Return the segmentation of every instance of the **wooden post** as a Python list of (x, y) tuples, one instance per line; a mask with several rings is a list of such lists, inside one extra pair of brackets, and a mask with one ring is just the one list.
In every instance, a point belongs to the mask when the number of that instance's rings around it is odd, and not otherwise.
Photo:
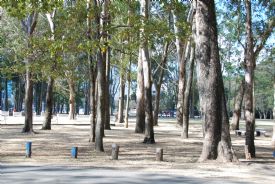
[(156, 161), (163, 161), (163, 149), (161, 148), (156, 148)]
[(116, 144), (112, 144), (112, 160), (118, 160), (119, 146)]
[(25, 156), (28, 158), (30, 158), (32, 153), (32, 148), (31, 150), (32, 144), (32, 142), (26, 142), (25, 147), (26, 145), (26, 152)]

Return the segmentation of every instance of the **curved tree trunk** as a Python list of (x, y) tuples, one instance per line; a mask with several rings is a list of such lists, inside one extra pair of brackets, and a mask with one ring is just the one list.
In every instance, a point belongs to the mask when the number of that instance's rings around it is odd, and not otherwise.
[(235, 101), (233, 115), (232, 122), (231, 124), (232, 130), (239, 130), (239, 122), (241, 114), (242, 103), (244, 94), (244, 80), (242, 80), (242, 81), (237, 92), (237, 97), (236, 95)]
[(70, 80), (68, 81), (70, 94), (69, 99), (69, 119), (71, 120), (75, 120), (76, 116), (75, 109), (75, 98), (76, 94), (75, 89), (75, 83), (72, 79), (68, 79)]
[(51, 130), (51, 121), (53, 109), (53, 91), (54, 81), (53, 77), (49, 77), (47, 88), (46, 97), (46, 104), (45, 119), (43, 124), (42, 127), (43, 130)]

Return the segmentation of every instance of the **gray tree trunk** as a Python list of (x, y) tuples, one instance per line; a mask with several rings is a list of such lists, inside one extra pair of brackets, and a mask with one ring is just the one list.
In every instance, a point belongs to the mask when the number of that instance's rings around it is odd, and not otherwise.
[(136, 95), (137, 99), (136, 116), (136, 122), (135, 133), (144, 133), (145, 125), (145, 117), (144, 100), (144, 83), (143, 68), (143, 64), (142, 59), (141, 52), (139, 52), (138, 62), (137, 75), (137, 86)]
[(182, 109), (183, 115), (183, 123), (182, 136), (184, 139), (188, 138), (189, 122), (189, 113), (190, 97), (190, 93), (192, 85), (193, 78), (194, 62), (194, 55), (195, 51), (193, 50), (196, 48), (192, 47), (191, 49), (190, 60), (190, 65), (188, 75), (188, 77), (184, 94), (184, 100), (185, 98), (183, 105), (183, 111)]
[(155, 84), (156, 92), (155, 102), (154, 111), (153, 116), (154, 114), (154, 124), (155, 126), (158, 125), (158, 116), (159, 110), (160, 96), (161, 86), (163, 82), (164, 69), (166, 65), (167, 61), (168, 52), (169, 44), (167, 41), (164, 46), (162, 57), (161, 63), (160, 66), (160, 72), (158, 80)]
[(221, 67), (219, 59), (219, 52), (217, 34), (217, 26), (214, 0), (206, 2), (202, 0), (197, 0), (193, 2), (196, 25), (195, 23), (196, 34), (194, 35), (196, 46), (195, 56), (199, 70), (198, 81), (199, 92), (201, 96), (201, 103), (204, 115), (205, 133), (201, 156), (200, 155), (199, 161), (214, 160), (218, 158), (223, 161), (233, 161), (233, 156), (230, 138), (228, 116), (227, 117), (226, 103), (224, 93), (224, 88), (222, 80)]
[[(22, 132), (33, 132), (33, 111), (32, 107), (33, 101), (33, 85), (32, 74), (30, 70), (30, 66), (32, 61), (31, 59), (33, 58), (25, 58), (26, 72), (25, 94), (25, 117), (24, 128), (23, 126)], [(28, 37), (28, 47), (30, 50), (32, 46), (31, 45), (29, 40), (30, 40), (32, 36), (35, 29), (37, 23), (38, 13), (34, 12), (30, 13), (26, 19), (27, 20), (22, 20), (21, 22), (23, 30), (27, 35)]]
[(140, 0), (141, 8), (140, 14), (145, 18), (143, 19), (142, 20), (142, 27), (140, 30), (140, 35), (142, 40), (143, 40), (140, 44), (139, 52), (140, 52), (142, 63), (143, 68), (144, 84), (144, 96), (145, 116), (145, 137), (143, 142), (146, 143), (151, 144), (155, 143), (154, 135), (153, 122), (153, 117), (152, 96), (152, 90), (151, 73), (150, 62), (149, 58), (148, 41), (146, 36), (144, 32), (145, 27), (145, 23), (148, 19), (149, 13), (149, 5), (150, 1), (148, 0)]
[(69, 120), (75, 120), (76, 116), (75, 109), (75, 98), (76, 94), (75, 89), (75, 81), (74, 81), (71, 79), (68, 80), (70, 94), (69, 99)]
[(43, 124), (42, 127), (43, 130), (51, 130), (51, 121), (53, 109), (53, 91), (54, 81), (53, 77), (49, 77), (47, 88), (46, 97), (46, 104), (45, 119)]
[(242, 80), (242, 81), (237, 92), (237, 96), (235, 98), (234, 109), (233, 113), (232, 122), (231, 124), (232, 130), (239, 130), (239, 122), (241, 114), (242, 103), (244, 94), (244, 80)]
[(246, 158), (253, 158), (256, 156), (255, 151), (254, 134), (255, 126), (255, 122), (253, 110), (254, 105), (253, 104), (253, 87), (254, 75), (255, 61), (253, 47), (252, 23), (251, 18), (252, 20), (251, 13), (251, 2), (250, 0), (246, 0), (245, 2), (246, 14), (246, 38), (245, 59), (245, 92), (244, 96), (245, 106), (245, 110), (244, 115), (245, 113), (246, 133), (246, 137), (245, 144), (247, 147), (247, 151)]
[(119, 102), (118, 117), (118, 123), (123, 123), (124, 119), (123, 117), (124, 111), (124, 104), (125, 88), (125, 82), (123, 70), (120, 75), (120, 91)]

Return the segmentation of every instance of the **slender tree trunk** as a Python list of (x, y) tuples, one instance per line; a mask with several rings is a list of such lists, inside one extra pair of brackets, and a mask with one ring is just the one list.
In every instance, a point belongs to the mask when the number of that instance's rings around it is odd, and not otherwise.
[(202, 0), (195, 0), (193, 4), (195, 15), (196, 34), (194, 35), (196, 48), (195, 55), (198, 67), (199, 68), (198, 83), (204, 115), (205, 133), (202, 151), (199, 161), (213, 160), (218, 158), (223, 161), (233, 161), (227, 158), (233, 158), (230, 139), (228, 117), (227, 113), (223, 82), (222, 81), (221, 67), (219, 59), (219, 54), (217, 34), (217, 27), (214, 0), (206, 2)]
[(41, 108), (42, 102), (41, 104), (42, 100), (42, 82), (38, 82), (36, 85), (35, 91), (36, 97), (35, 95), (36, 101), (36, 107), (35, 112), (36, 110), (36, 115), (41, 115)]
[[(26, 72), (26, 76), (25, 93), (25, 121), (24, 126), (22, 130), (22, 132), (32, 132), (33, 130), (33, 114), (32, 110), (33, 98), (33, 86), (32, 75), (30, 71), (29, 67), (27, 67)], [(27, 66), (29, 62), (26, 58), (26, 61)]]
[(139, 52), (138, 62), (137, 75), (137, 88), (136, 93), (137, 99), (136, 116), (136, 122), (135, 133), (143, 133), (145, 128), (145, 117), (144, 100), (144, 83), (143, 68), (143, 64), (142, 59), (141, 52)]
[(125, 128), (128, 128), (129, 111), (130, 96), (131, 84), (131, 55), (130, 57), (129, 66), (127, 74), (127, 97), (126, 106), (125, 121)]
[(120, 77), (120, 91), (119, 102), (118, 117), (118, 123), (123, 123), (124, 106), (124, 102), (125, 90), (125, 83), (124, 74), (125, 73), (121, 72)]
[(232, 126), (231, 124), (232, 130), (239, 130), (239, 122), (241, 114), (241, 110), (242, 104), (244, 93), (244, 80), (242, 80), (242, 81), (237, 92), (237, 96), (235, 98), (234, 108), (232, 122)]
[(176, 36), (176, 40), (177, 58), (179, 66), (179, 82), (178, 86), (177, 105), (177, 109), (176, 113), (177, 123), (178, 125), (182, 125), (182, 113), (183, 101), (183, 97), (185, 82), (185, 63), (184, 65), (185, 60), (183, 58), (183, 51), (184, 51), (186, 46), (180, 38), (180, 35), (179, 35), (181, 31), (179, 26), (178, 25), (179, 19), (178, 21), (178, 16), (177, 16), (175, 11), (173, 11), (174, 24), (174, 28)]
[[(106, 102), (105, 107), (106, 119), (104, 127), (105, 129), (109, 130), (111, 129), (110, 124), (110, 102), (109, 85), (110, 76), (111, 54), (111, 49), (109, 46), (107, 50), (106, 67), (106, 89), (104, 93), (105, 94), (105, 98)], [(110, 21), (111, 20), (107, 21), (110, 22)]]
[(70, 80), (68, 81), (70, 94), (69, 99), (69, 119), (71, 120), (75, 120), (76, 117), (74, 116), (76, 115), (75, 110), (75, 98), (76, 94), (75, 89), (75, 83), (72, 79), (68, 79)]
[(247, 149), (246, 159), (254, 158), (256, 156), (255, 151), (254, 134), (255, 126), (255, 122), (253, 110), (254, 105), (253, 104), (253, 90), (254, 72), (255, 64), (253, 46), (252, 24), (251, 9), (251, 2), (250, 0), (246, 0), (245, 2), (246, 12), (246, 40), (245, 61), (245, 92), (244, 96), (245, 104), (245, 111), (246, 135), (245, 145)]
[(160, 73), (159, 78), (157, 82), (156, 84), (155, 82), (156, 93), (155, 102), (154, 111), (153, 116), (154, 114), (153, 120), (154, 118), (154, 124), (155, 126), (158, 125), (158, 116), (159, 110), (160, 96), (161, 86), (163, 82), (164, 69), (166, 65), (167, 61), (168, 52), (169, 44), (167, 41), (164, 46), (162, 57), (161, 63), (160, 66)]
[[(97, 66), (97, 79), (98, 83), (97, 96), (97, 117), (95, 137), (95, 150), (101, 152), (105, 151), (104, 150), (103, 146), (104, 126), (106, 121), (106, 117), (105, 108), (106, 107), (105, 96), (104, 94), (106, 89), (106, 53), (107, 49), (105, 48), (99, 48), (99, 50), (97, 56), (98, 56), (97, 61), (98, 59)], [(101, 30), (98, 30), (97, 38), (99, 39), (101, 34), (102, 36), (100, 41), (104, 43), (102, 44), (107, 44), (107, 36), (106, 31), (107, 17), (109, 17), (108, 12), (109, 0), (105, 0), (103, 6), (101, 16), (97, 15), (96, 17), (97, 21), (97, 25), (100, 25)], [(97, 3), (98, 6), (101, 3)]]
[(192, 85), (193, 78), (194, 62), (194, 55), (195, 51), (193, 50), (196, 48), (192, 47), (191, 49), (190, 60), (190, 65), (188, 75), (188, 77), (184, 94), (184, 100), (185, 98), (183, 105), (183, 111), (182, 109), (183, 115), (183, 123), (182, 136), (184, 139), (188, 138), (189, 122), (189, 113), (190, 97), (190, 93)]
[(148, 39), (145, 34), (145, 21), (147, 21), (149, 16), (149, 6), (150, 0), (140, 0), (141, 7), (140, 12), (144, 19), (142, 19), (142, 27), (140, 30), (140, 36), (143, 41), (140, 43), (140, 47), (139, 49), (140, 55), (142, 62), (144, 81), (144, 96), (145, 116), (145, 137), (143, 143), (146, 143), (151, 144), (155, 143), (154, 135), (153, 122), (153, 117), (152, 96), (152, 91), (151, 72), (148, 45)]
[(54, 81), (53, 77), (49, 77), (48, 82), (46, 94), (46, 103), (45, 118), (44, 122), (42, 126), (42, 130), (51, 130), (51, 122), (53, 110), (53, 93)]
[(95, 137), (96, 119), (96, 75), (97, 71), (96, 70), (96, 66), (92, 66), (95, 65), (91, 58), (90, 63), (90, 126), (91, 124), (90, 133), (90, 137), (89, 141), (91, 142), (95, 142)]

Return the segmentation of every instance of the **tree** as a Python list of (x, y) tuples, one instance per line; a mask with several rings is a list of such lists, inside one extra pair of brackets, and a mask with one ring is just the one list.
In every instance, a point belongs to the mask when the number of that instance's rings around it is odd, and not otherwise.
[(228, 120), (222, 78), (221, 67), (219, 59), (219, 52), (217, 34), (217, 26), (214, 0), (207, 2), (200, 0), (193, 1), (196, 31), (194, 36), (196, 48), (195, 56), (199, 70), (197, 74), (198, 76), (198, 81), (199, 91), (202, 101), (201, 105), (203, 110), (204, 115), (205, 133), (202, 151), (199, 161), (205, 161), (211, 159), (219, 159), (226, 162), (233, 160), (233, 156), (229, 131), (229, 122)]
[(141, 41), (139, 51), (139, 61), (140, 59), (142, 63), (144, 82), (144, 96), (145, 116), (145, 137), (143, 143), (148, 143), (150, 144), (155, 143), (154, 135), (153, 122), (153, 117), (152, 96), (152, 91), (151, 72), (148, 45), (148, 39), (146, 36), (145, 23), (148, 19), (149, 13), (149, 0), (140, 0), (141, 7), (140, 9), (140, 13), (142, 17), (140, 33)]

